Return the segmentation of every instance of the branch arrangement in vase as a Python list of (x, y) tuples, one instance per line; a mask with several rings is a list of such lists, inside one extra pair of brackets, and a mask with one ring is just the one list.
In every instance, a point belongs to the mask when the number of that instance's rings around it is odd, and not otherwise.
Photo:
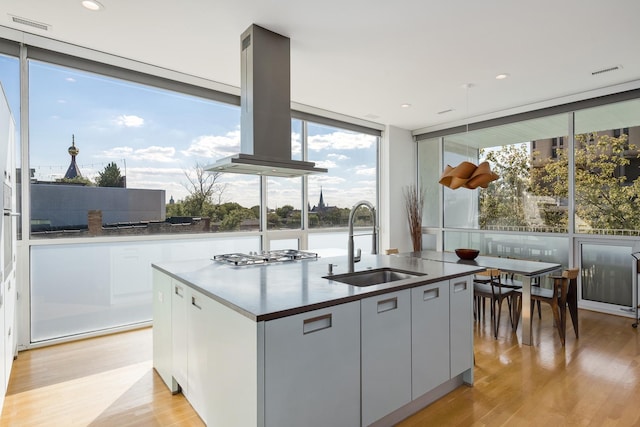
[(413, 251), (422, 251), (422, 220), (425, 191), (421, 188), (415, 185), (411, 185), (404, 188), (403, 192), (405, 201), (405, 207), (407, 215), (408, 223), (413, 246)]

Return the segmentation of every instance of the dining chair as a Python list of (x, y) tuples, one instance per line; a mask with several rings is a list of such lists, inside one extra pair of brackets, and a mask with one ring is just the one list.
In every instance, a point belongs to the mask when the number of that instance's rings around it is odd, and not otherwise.
[(512, 326), (514, 326), (513, 307), (514, 309), (513, 298), (516, 293), (515, 289), (502, 286), (501, 271), (498, 269), (486, 269), (488, 270), (476, 274), (474, 278), (474, 310), (479, 320), (481, 311), (484, 317), (484, 301), (489, 299), (490, 305), (490, 313), (494, 337), (497, 339), (501, 316), (502, 306), (502, 302), (506, 299), (508, 300), (509, 314), (509, 319)]
[[(503, 286), (514, 289), (521, 290), (523, 286), (523, 281), (515, 279), (515, 273), (508, 273), (504, 275)], [(531, 287), (540, 287), (540, 277), (534, 277), (531, 282)], [(536, 301), (538, 316), (541, 320), (541, 305), (539, 300)]]
[[(570, 310), (576, 338), (578, 337), (577, 300), (574, 305), (573, 299), (575, 295), (570, 294), (569, 288), (577, 288), (577, 280), (579, 269), (576, 268), (572, 269), (565, 269), (560, 276), (549, 276), (553, 281), (553, 287), (549, 289), (537, 286), (531, 286), (531, 312), (533, 312), (535, 302), (544, 302), (550, 305), (553, 313), (554, 323), (563, 346), (565, 345), (566, 331), (566, 309), (568, 304), (572, 307)], [(520, 316), (522, 300), (521, 295), (518, 301), (517, 320)], [(570, 296), (572, 301), (568, 303), (568, 296)], [(577, 289), (572, 289), (572, 293), (577, 292)]]

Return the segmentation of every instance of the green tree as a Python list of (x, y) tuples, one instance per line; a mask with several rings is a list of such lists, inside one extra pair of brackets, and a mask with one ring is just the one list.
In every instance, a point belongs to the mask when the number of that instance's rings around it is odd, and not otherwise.
[(226, 189), (226, 185), (219, 182), (222, 173), (212, 173), (205, 171), (203, 166), (197, 163), (192, 170), (183, 171), (188, 181), (184, 186), (188, 190), (189, 194), (184, 200), (184, 204), (185, 214), (192, 216), (205, 216), (213, 210), (215, 199), (215, 204), (220, 204), (224, 193)]
[(250, 208), (254, 214), (254, 216), (256, 219), (260, 217), (260, 207), (259, 205), (255, 205)]
[(98, 173), (98, 177), (96, 179), (96, 185), (100, 187), (124, 187), (124, 179), (119, 168), (115, 162), (110, 162), (112, 163), (107, 164), (103, 170), (103, 171)]
[(287, 219), (291, 214), (294, 210), (294, 207), (290, 205), (285, 205), (279, 208), (276, 208), (276, 213), (279, 217), (283, 219)]
[(504, 145), (500, 150), (481, 151), (481, 155), (486, 154), (485, 159), (490, 162), (492, 170), (499, 175), (499, 179), (490, 183), (486, 189), (482, 189), (479, 193), (479, 224), (481, 229), (487, 229), (493, 226), (523, 226), (527, 225), (524, 206), (524, 196), (529, 187), (530, 179), (530, 159), (527, 147), (523, 144)]
[(184, 207), (182, 203), (180, 202), (174, 202), (176, 203), (166, 205), (166, 217), (175, 217), (186, 216), (184, 212)]
[(77, 176), (73, 178), (62, 178), (56, 179), (56, 182), (61, 183), (76, 185), (89, 186), (93, 186), (93, 183), (87, 178), (81, 176)]
[[(636, 208), (640, 197), (640, 178), (630, 182), (624, 173), (625, 168), (632, 162), (624, 154), (637, 149), (633, 144), (629, 145), (627, 135), (623, 134), (617, 138), (612, 136), (590, 133), (576, 135), (575, 166), (575, 207), (578, 220), (595, 229), (611, 229), (640, 230), (640, 210)], [(568, 153), (566, 149), (557, 149), (557, 160), (546, 163), (533, 182), (537, 182), (536, 189), (541, 194), (554, 194), (561, 197), (568, 197)]]

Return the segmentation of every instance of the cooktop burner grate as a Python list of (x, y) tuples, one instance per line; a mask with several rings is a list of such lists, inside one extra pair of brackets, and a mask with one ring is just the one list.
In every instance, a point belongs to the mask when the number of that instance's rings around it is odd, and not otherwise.
[(256, 253), (250, 252), (249, 254), (239, 253), (235, 253), (216, 255), (212, 258), (219, 262), (237, 266), (244, 265), (252, 265), (291, 261), (303, 259), (314, 259), (319, 256), (315, 253), (291, 249), (286, 249), (284, 250), (277, 250), (267, 251), (260, 253)]

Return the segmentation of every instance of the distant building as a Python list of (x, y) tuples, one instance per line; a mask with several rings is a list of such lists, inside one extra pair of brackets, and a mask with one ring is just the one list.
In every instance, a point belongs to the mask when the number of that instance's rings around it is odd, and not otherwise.
[(76, 157), (79, 153), (79, 149), (75, 145), (75, 139), (73, 134), (72, 137), (72, 145), (68, 148), (68, 152), (71, 156), (71, 162), (65, 174), (64, 179), (71, 179), (82, 176), (76, 163)]
[[(629, 165), (620, 168), (617, 172), (617, 176), (625, 176), (628, 184), (640, 177), (640, 158), (638, 157), (640, 145), (640, 126), (617, 129), (613, 129), (589, 133), (591, 139), (586, 143), (594, 142), (593, 135), (602, 136), (609, 136), (614, 138), (618, 138), (622, 135), (627, 135), (627, 148), (622, 155), (629, 161)], [(532, 161), (531, 165), (535, 168), (542, 168), (545, 164), (558, 158), (558, 150), (567, 149), (569, 139), (567, 136), (557, 137), (531, 141), (530, 146), (530, 150)], [(629, 150), (629, 145), (635, 148)]]
[(71, 156), (71, 162), (62, 181), (46, 182), (31, 179), (31, 226), (32, 232), (46, 232), (84, 229), (88, 227), (90, 212), (99, 212), (99, 220), (103, 225), (164, 222), (166, 215), (165, 190), (135, 189), (130, 189), (118, 187), (98, 187), (89, 185), (69, 183), (64, 180), (82, 177), (76, 162), (79, 150), (75, 145), (75, 139), (72, 135), (72, 145), (68, 148), (68, 152)]
[(338, 208), (335, 206), (327, 206), (324, 201), (322, 188), (321, 188), (319, 200), (318, 205), (314, 206), (312, 207), (314, 208), (309, 209), (309, 212), (316, 213), (324, 213)]

